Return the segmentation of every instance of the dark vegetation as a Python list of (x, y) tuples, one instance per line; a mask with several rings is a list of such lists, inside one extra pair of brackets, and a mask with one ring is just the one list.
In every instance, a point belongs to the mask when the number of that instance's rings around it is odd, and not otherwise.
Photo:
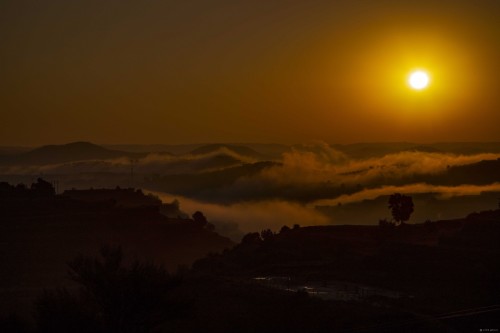
[[(422, 322), (422, 318), (440, 318), (447, 314), (466, 309), (462, 314), (447, 320), (429, 320), (444, 325), (437, 330), (465, 332), (476, 331), (485, 326), (497, 327), (500, 295), (500, 209), (471, 214), (463, 219), (410, 224), (401, 223), (398, 227), (394, 223), (382, 224), (378, 226), (326, 226), (282, 228), (278, 234), (266, 229), (260, 233), (248, 233), (242, 241), (229, 252), (199, 260), (194, 265), (194, 269), (239, 279), (251, 276), (271, 277), (268, 281), (279, 288), (289, 288), (293, 286), (307, 286), (320, 291), (331, 285), (329, 292), (334, 295), (339, 285), (349, 284), (354, 298), (370, 304), (383, 304), (383, 308), (398, 311), (404, 310), (417, 315), (414, 322)], [(394, 331), (425, 331), (433, 327), (420, 328), (410, 325), (403, 327), (395, 325)], [(475, 316), (471, 310), (496, 305), (484, 313), (480, 312)], [(287, 282), (280, 287), (278, 280), (284, 278)], [(366, 293), (372, 292), (373, 296), (365, 297)], [(393, 202), (402, 196), (393, 196)], [(400, 217), (400, 221), (405, 221), (405, 217)]]
[[(129, 265), (123, 265), (121, 251), (117, 248), (103, 248), (97, 258), (80, 256), (69, 263), (69, 277), (77, 283), (77, 288), (49, 290), (44, 291), (35, 302), (35, 312), (36, 326), (31, 328), (17, 317), (6, 318), (0, 325), (11, 332), (152, 332), (298, 332), (311, 331), (317, 332), (331, 332), (332, 328), (345, 331), (379, 325), (381, 320), (404, 324), (415, 317), (407, 311), (376, 307), (366, 303), (329, 302), (308, 296), (306, 292), (293, 293), (264, 287), (248, 281), (220, 276), (200, 274), (196, 271), (188, 271), (183, 274), (170, 275), (160, 266), (135, 262)], [(439, 325), (426, 323), (418, 325), (438, 333)]]
[(166, 204), (135, 189), (69, 191), (57, 196), (51, 184), (40, 179), (30, 187), (0, 183), (2, 266), (0, 332), (354, 332), (470, 332), (486, 327), (497, 328), (500, 292), (500, 210), (472, 213), (465, 218), (412, 224), (406, 223), (414, 209), (412, 197), (395, 194), (388, 199), (395, 223), (377, 226), (283, 226), (278, 233), (269, 229), (247, 234), (236, 247), (228, 240), (218, 235), (202, 212), (195, 212), (191, 218), (169, 218), (159, 213), (162, 209), (173, 214), (180, 211), (178, 201)]
[(202, 224), (186, 217), (168, 217), (160, 213), (163, 207), (160, 200), (154, 197), (145, 195), (139, 190), (131, 189), (119, 189), (71, 190), (56, 196), (52, 184), (39, 180), (29, 188), (21, 185), (13, 186), (0, 182), (0, 299), (0, 312), (18, 311), (25, 315), (30, 312), (29, 305), (42, 289), (63, 286), (74, 287), (74, 283), (66, 278), (66, 263), (80, 253), (91, 255), (95, 254), (103, 244), (122, 245), (123, 251), (130, 260), (154, 261), (163, 264), (170, 270), (174, 271), (180, 266), (186, 266), (212, 252), (221, 251), (234, 245), (230, 240), (217, 234), (212, 225), (207, 222)]
[(121, 249), (102, 247), (99, 258), (91, 258), (80, 256), (68, 263), (70, 278), (80, 286), (76, 292), (71, 292), (65, 288), (52, 291), (46, 290), (36, 302), (36, 318), (39, 332), (149, 332), (163, 322), (182, 319), (187, 316), (190, 303), (172, 298), (172, 291), (180, 285), (181, 279), (177, 276), (172, 276), (161, 266), (153, 264), (147, 264), (136, 261), (127, 266), (123, 265), (123, 257)]
[[(251, 233), (245, 236), (240, 244), (227, 253), (199, 260), (194, 265), (200, 269), (218, 270), (227, 274), (283, 275), (300, 277), (307, 280), (338, 279), (359, 282), (391, 289), (406, 290), (412, 293), (420, 288), (424, 291), (443, 287), (453, 292), (459, 284), (470, 290), (474, 288), (487, 290), (492, 299), (499, 296), (489, 292), (498, 289), (493, 284), (498, 281), (500, 265), (498, 261), (500, 246), (500, 209), (491, 212), (474, 213), (464, 219), (430, 222), (419, 224), (404, 224), (395, 228), (386, 229), (375, 226), (322, 226), (291, 228), (284, 228), (278, 233), (271, 233), (267, 230), (260, 233)], [(466, 299), (465, 295), (461, 294), (462, 300)], [(492, 284), (486, 288), (488, 281)]]
[(395, 222), (401, 224), (402, 224), (409, 220), (411, 215), (414, 210), (414, 206), (412, 197), (398, 193), (395, 193), (389, 197), (388, 208), (391, 209), (391, 213)]

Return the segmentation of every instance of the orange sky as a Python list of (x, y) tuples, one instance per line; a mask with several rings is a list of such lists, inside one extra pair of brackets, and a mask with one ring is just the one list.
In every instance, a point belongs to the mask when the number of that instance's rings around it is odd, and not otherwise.
[[(120, 1), (26, 1), (0, 1), (0, 145), (37, 145), (82, 140), (105, 143), (301, 142), (319, 140), (334, 143), (381, 141), (500, 141), (500, 99), (497, 94), (500, 80), (500, 1), (368, 1), (263, 1), (252, 0)], [(429, 88), (419, 92), (410, 90), (405, 82), (408, 74), (413, 68), (424, 68), (433, 76)]]

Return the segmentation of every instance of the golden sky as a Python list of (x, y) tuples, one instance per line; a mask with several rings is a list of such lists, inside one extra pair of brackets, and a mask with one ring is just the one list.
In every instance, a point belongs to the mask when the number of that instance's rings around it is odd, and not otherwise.
[[(0, 2), (0, 145), (36, 145), (83, 140), (99, 143), (165, 143), (254, 142), (296, 143), (317, 140), (335, 143), (382, 141), (500, 141), (500, 0), (386, 1), (382, 0), (308, 1), (229, 0), (137, 1), (73, 1), (61, 0), (33, 1), (5, 0)], [(413, 69), (425, 69), (431, 77), (430, 86), (420, 91), (410, 90), (406, 79)]]

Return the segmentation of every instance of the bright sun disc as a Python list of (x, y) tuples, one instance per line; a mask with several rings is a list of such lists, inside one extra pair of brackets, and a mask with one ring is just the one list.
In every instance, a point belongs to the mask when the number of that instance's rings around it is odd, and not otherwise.
[(419, 90), (423, 89), (427, 87), (429, 83), (429, 77), (427, 73), (423, 71), (418, 70), (411, 73), (408, 81), (410, 86), (414, 89)]

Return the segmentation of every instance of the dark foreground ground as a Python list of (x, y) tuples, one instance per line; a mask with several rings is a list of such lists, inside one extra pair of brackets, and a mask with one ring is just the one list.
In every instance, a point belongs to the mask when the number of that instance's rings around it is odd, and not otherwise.
[[(169, 219), (159, 214), (158, 201), (135, 190), (116, 190), (111, 193), (119, 199), (108, 201), (109, 192), (70, 193), (65, 196), (20, 190), (23, 194), (2, 199), (1, 240), (1, 295), (0, 332), (482, 332), (499, 330), (500, 323), (500, 210), (473, 213), (462, 219), (397, 226), (329, 226), (284, 228), (278, 233), (266, 231), (246, 235), (240, 244), (235, 245), (205, 224), (189, 219)], [(99, 196), (100, 200), (88, 200), (88, 194)]]

